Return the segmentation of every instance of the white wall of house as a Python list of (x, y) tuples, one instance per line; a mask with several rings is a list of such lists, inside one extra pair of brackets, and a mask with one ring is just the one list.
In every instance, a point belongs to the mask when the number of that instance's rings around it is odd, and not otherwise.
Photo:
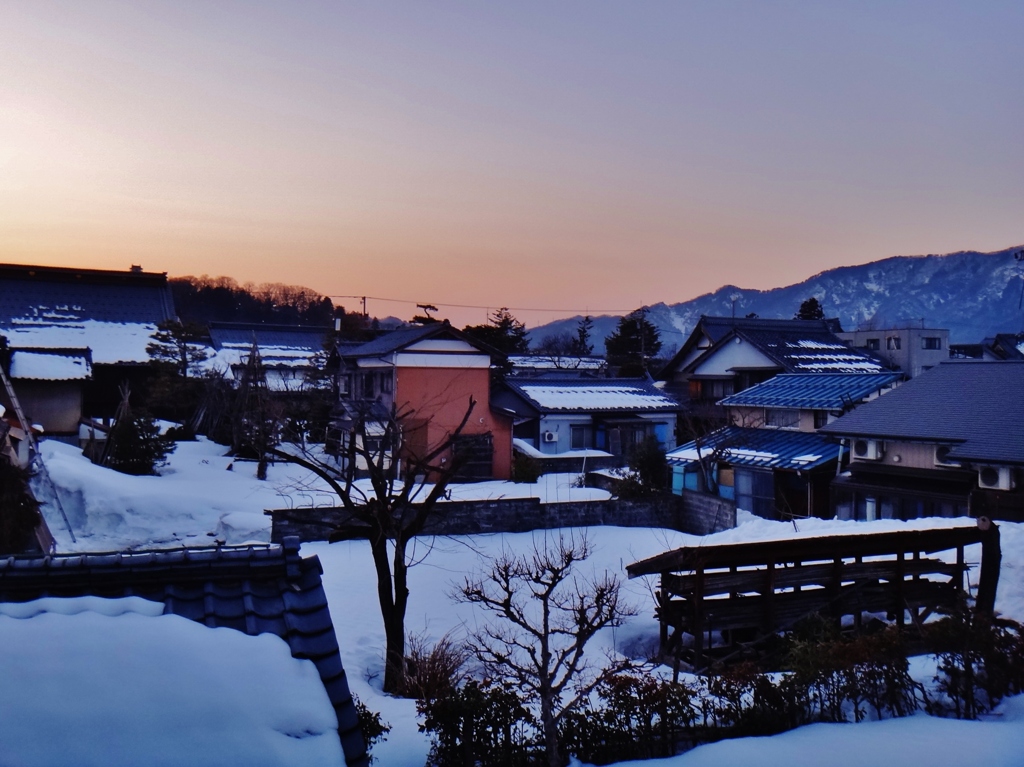
[(711, 355), (694, 370), (694, 375), (701, 376), (731, 376), (735, 368), (777, 368), (778, 364), (759, 351), (751, 344), (738, 337), (727, 343)]

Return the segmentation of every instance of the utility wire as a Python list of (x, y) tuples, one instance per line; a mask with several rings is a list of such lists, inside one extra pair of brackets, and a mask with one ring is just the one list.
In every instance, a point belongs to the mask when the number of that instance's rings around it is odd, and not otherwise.
[[(590, 316), (594, 313), (627, 315), (635, 311), (641, 311), (645, 313), (649, 307), (645, 305), (638, 308), (625, 309), (619, 308), (547, 308), (498, 306), (494, 304), (490, 305), (473, 305), (432, 301), (427, 303), (404, 299), (400, 299), (366, 295), (327, 295), (332, 299), (355, 299), (364, 302), (370, 300), (411, 305), (419, 307), (429, 306), (435, 309), (439, 307), (484, 310), (488, 311), (498, 308), (504, 308), (510, 311), (523, 312), (562, 313), (575, 313)], [(682, 336), (689, 335), (679, 330), (659, 329), (662, 334), (669, 333)]]
[[(547, 308), (504, 306), (511, 311), (550, 312), (572, 312), (588, 314), (593, 312), (610, 313), (629, 313), (636, 310), (636, 307), (627, 309), (616, 308)], [(401, 299), (364, 295), (329, 295), (328, 298), (357, 299), (363, 299), (414, 305), (418, 305), (423, 302)], [(498, 304), (484, 305), (472, 305), (431, 301), (430, 305), (441, 307), (488, 310), (498, 308)]]

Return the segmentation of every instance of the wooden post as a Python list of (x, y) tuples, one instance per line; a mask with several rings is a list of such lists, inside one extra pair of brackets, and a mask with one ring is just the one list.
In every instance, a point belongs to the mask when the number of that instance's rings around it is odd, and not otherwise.
[(905, 567), (905, 552), (901, 550), (897, 554), (896, 568), (895, 597), (896, 607), (895, 612), (897, 625), (900, 630), (903, 629), (905, 621), (905, 606), (904, 589)]
[(775, 561), (768, 561), (765, 573), (765, 580), (763, 589), (763, 602), (764, 606), (763, 621), (763, 629), (766, 634), (774, 632), (775, 626), (775, 612), (774, 608), (775, 596)]
[(964, 547), (962, 544), (957, 546), (957, 576), (959, 580), (959, 586), (961, 590), (969, 590), (969, 579), (965, 585), (966, 568)]
[(1000, 534), (998, 526), (986, 517), (978, 517), (978, 527), (983, 533), (981, 543), (982, 547), (981, 568), (975, 606), (976, 612), (991, 615), (994, 610), (1001, 560)]
[(668, 608), (666, 594), (664, 587), (664, 573), (662, 576), (662, 588), (658, 591), (656, 596), (659, 607), (659, 642), (662, 656), (666, 655), (668, 636)]
[(693, 596), (693, 619), (692, 630), (694, 638), (694, 670), (699, 670), (702, 664), (704, 647), (703, 636), (703, 610), (704, 570), (702, 565), (698, 565), (695, 574), (695, 582)]

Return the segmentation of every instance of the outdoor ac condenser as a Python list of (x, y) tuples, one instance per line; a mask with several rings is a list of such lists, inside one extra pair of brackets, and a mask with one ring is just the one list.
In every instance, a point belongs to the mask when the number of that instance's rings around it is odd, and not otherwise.
[(1009, 467), (996, 467), (986, 466), (978, 469), (978, 479), (979, 487), (986, 489), (1005, 490), (1011, 490), (1011, 471)]
[(557, 433), (550, 431), (545, 431), (543, 434), (543, 441), (546, 443), (552, 443), (557, 442)]
[(876, 461), (881, 459), (884, 453), (883, 445), (879, 440), (865, 439), (858, 439), (853, 442), (853, 454), (858, 459)]

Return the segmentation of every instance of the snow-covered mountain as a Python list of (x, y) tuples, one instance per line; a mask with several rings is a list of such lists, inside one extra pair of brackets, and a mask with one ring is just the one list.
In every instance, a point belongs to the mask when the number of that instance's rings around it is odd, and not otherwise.
[[(839, 317), (845, 330), (874, 325), (878, 327), (924, 322), (927, 327), (949, 328), (952, 343), (976, 342), (997, 332), (1020, 332), (1024, 327), (1024, 311), (1020, 306), (1024, 280), (1024, 262), (1014, 260), (1020, 246), (993, 253), (965, 252), (943, 255), (893, 257), (861, 265), (830, 269), (797, 284), (763, 291), (727, 285), (713, 292), (673, 305), (661, 303), (648, 307), (648, 317), (661, 331), (665, 351), (682, 344), (702, 314), (731, 316), (735, 299), (735, 315), (741, 317), (754, 313), (763, 318), (792, 318), (802, 301), (814, 295), (823, 306), (827, 317)], [(569, 318), (535, 328), (529, 334), (534, 345), (551, 335), (564, 332), (574, 333), (579, 318)], [(595, 317), (592, 337), (599, 352), (604, 338), (615, 329), (619, 317), (607, 316)]]

